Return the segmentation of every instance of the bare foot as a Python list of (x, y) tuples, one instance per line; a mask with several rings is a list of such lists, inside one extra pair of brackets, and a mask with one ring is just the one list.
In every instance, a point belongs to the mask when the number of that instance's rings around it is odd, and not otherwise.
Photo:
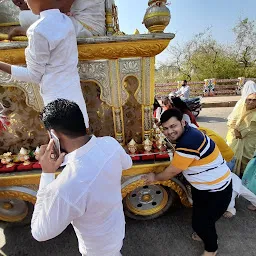
[(198, 236), (196, 232), (193, 232), (192, 234), (192, 238), (195, 242), (196, 241), (202, 242), (202, 239)]
[(234, 216), (231, 212), (227, 211), (222, 215), (226, 218), (232, 218)]
[(247, 208), (252, 211), (256, 211), (256, 207), (255, 206), (251, 204), (252, 205), (248, 205)]
[(217, 255), (217, 251), (215, 252), (210, 252), (204, 251), (203, 255), (201, 256), (216, 256)]

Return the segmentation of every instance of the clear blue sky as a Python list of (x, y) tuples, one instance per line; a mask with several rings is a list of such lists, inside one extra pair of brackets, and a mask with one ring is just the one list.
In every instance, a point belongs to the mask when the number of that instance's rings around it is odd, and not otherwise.
[[(178, 43), (181, 44), (192, 38), (196, 34), (203, 31), (208, 27), (212, 27), (211, 31), (212, 31), (213, 38), (222, 43), (232, 43), (234, 40), (232, 29), (239, 20), (247, 17), (252, 20), (256, 20), (256, 0), (172, 0), (169, 7), (172, 15), (170, 25), (166, 28), (165, 32), (175, 33), (177, 35), (170, 44), (174, 44)], [(148, 0), (115, 0), (119, 10), (119, 21), (121, 30), (128, 34), (132, 34), (136, 28), (139, 29), (140, 33), (146, 33), (147, 31), (142, 22), (147, 6)], [(163, 61), (167, 58), (167, 54), (164, 52), (156, 57), (158, 61)]]

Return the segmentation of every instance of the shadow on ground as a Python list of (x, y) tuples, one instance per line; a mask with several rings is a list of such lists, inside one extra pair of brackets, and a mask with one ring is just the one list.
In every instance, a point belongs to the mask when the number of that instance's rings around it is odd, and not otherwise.
[[(143, 221), (138, 221), (127, 219), (126, 236), (122, 252), (124, 256), (199, 256), (203, 249), (202, 243), (191, 240), (191, 209), (183, 208), (179, 204), (172, 208), (163, 216), (155, 220)], [(34, 240), (30, 233), (30, 228), (28, 225), (24, 227), (5, 227), (4, 232), (6, 243), (1, 250), (8, 256), (76, 256), (80, 255), (77, 248), (77, 240), (72, 227), (70, 226), (58, 237), (49, 241), (40, 243)], [(255, 241), (256, 235), (256, 212), (251, 212), (245, 208), (248, 202), (239, 198), (237, 205), (237, 216), (231, 220), (222, 218), (217, 225), (219, 237), (219, 256), (252, 256), (256, 255), (256, 245)]]
[(218, 117), (206, 116), (198, 116), (197, 119), (198, 122), (213, 123), (225, 123), (227, 122), (227, 118)]

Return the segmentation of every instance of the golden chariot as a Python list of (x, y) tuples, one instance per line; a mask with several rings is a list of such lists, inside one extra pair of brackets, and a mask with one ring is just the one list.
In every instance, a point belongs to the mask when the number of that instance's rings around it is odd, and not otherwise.
[[(144, 22), (150, 33), (142, 34), (126, 35), (119, 30), (117, 11), (114, 0), (106, 0), (106, 23), (107, 35), (102, 37), (84, 38), (78, 38), (79, 60), (79, 70), (82, 89), (87, 106), (91, 130), (97, 136), (112, 136), (122, 145), (126, 148), (128, 143), (133, 139), (137, 144), (141, 145), (143, 141), (151, 136), (153, 125), (153, 119), (155, 56), (164, 50), (175, 35), (170, 33), (162, 33), (171, 18), (169, 10), (165, 5), (167, 0), (150, 0), (149, 5), (144, 18)], [(43, 106), (37, 85), (12, 80), (10, 76), (0, 71), (0, 102), (4, 110), (0, 113), (8, 118), (9, 124), (5, 130), (0, 131), (0, 154), (7, 152), (18, 153), (21, 147), (28, 149), (34, 149), (38, 146), (47, 142), (47, 134), (39, 119), (39, 113)], [(190, 197), (182, 178), (174, 178), (170, 180), (146, 186), (141, 179), (141, 175), (150, 172), (160, 172), (171, 163), (169, 159), (159, 160), (155, 159), (151, 161), (135, 161), (131, 169), (123, 171), (122, 182), (122, 193), (125, 212), (129, 216), (136, 219), (151, 219), (163, 214), (173, 203), (175, 198), (179, 197), (183, 205), (190, 207)], [(22, 168), (13, 172), (0, 172), (0, 220), (11, 222), (17, 222), (22, 220), (27, 216), (36, 200), (36, 196), (40, 179), (41, 170), (37, 168), (28, 170)], [(0, 21), (0, 61), (18, 65), (25, 65), (24, 49), (27, 45), (26, 38), (18, 37), (12, 42), (6, 41), (8, 31), (14, 26), (18, 25), (15, 19), (17, 16), (8, 0), (5, 5), (6, 10), (1, 6), (2, 18), (5, 13), (8, 20)]]

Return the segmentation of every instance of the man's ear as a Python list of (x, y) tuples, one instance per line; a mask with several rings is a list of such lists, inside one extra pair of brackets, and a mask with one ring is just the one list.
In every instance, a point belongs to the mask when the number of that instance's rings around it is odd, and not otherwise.
[(185, 120), (182, 119), (181, 122), (182, 126), (184, 127), (186, 124)]

